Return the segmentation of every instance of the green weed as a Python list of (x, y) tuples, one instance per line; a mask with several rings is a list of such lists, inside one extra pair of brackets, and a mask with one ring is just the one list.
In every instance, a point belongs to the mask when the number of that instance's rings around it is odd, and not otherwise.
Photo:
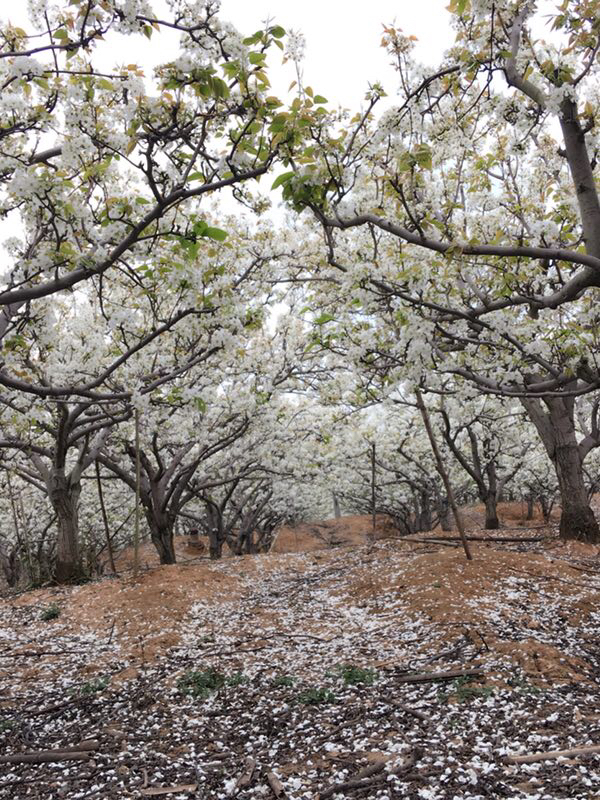
[(41, 612), (40, 619), (44, 621), (50, 621), (58, 618), (61, 614), (61, 608), (54, 602)]
[(377, 678), (377, 674), (374, 670), (365, 668), (358, 667), (351, 665), (342, 665), (337, 672), (337, 677), (341, 678), (345, 685), (356, 685), (360, 684), (369, 685), (373, 685)]
[(314, 687), (306, 690), (298, 695), (297, 700), (304, 705), (312, 705), (331, 704), (336, 702), (336, 696), (328, 689)]

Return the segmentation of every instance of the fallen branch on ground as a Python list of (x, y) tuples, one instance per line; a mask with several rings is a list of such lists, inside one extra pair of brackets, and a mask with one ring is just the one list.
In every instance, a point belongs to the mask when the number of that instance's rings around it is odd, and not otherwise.
[(318, 794), (318, 800), (324, 800), (338, 793), (355, 789), (367, 789), (377, 784), (387, 782), (388, 775), (399, 775), (410, 769), (415, 764), (415, 758), (411, 757), (403, 764), (388, 771), (385, 770), (386, 764), (382, 762), (380, 763), (371, 765), (363, 769), (352, 778), (342, 783), (334, 784)]
[(549, 751), (523, 755), (506, 756), (504, 759), (505, 763), (517, 764), (524, 763), (534, 763), (539, 761), (556, 759), (561, 758), (571, 758), (583, 755), (595, 753), (600, 753), (600, 745), (588, 745), (567, 750)]
[(481, 677), (485, 675), (484, 668), (474, 668), (459, 670), (453, 670), (437, 673), (417, 673), (399, 676), (395, 679), (399, 682), (412, 683), (448, 680), (463, 677)]
[(266, 772), (266, 777), (270, 787), (274, 794), (276, 798), (285, 797), (285, 790), (283, 785), (274, 773), (270, 772)]
[(73, 760), (86, 760), (92, 755), (92, 750), (83, 751), (73, 750), (68, 751), (60, 750), (43, 751), (0, 756), (0, 763), (8, 763), (12, 764), (25, 763), (29, 763), (33, 764), (42, 763), (59, 762)]

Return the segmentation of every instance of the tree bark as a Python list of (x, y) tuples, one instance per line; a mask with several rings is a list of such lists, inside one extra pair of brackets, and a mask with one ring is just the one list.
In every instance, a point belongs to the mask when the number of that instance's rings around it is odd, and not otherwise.
[(590, 506), (583, 475), (582, 466), (577, 445), (561, 445), (556, 448), (554, 461), (560, 489), (562, 508), (559, 531), (562, 539), (574, 539), (594, 543), (600, 542), (600, 531), (593, 512)]
[(219, 536), (218, 530), (211, 528), (208, 535), (209, 539), (209, 555), (212, 560), (217, 560), (221, 558), (222, 554), (223, 540)]
[(559, 486), (561, 502), (560, 536), (564, 539), (579, 540), (594, 543), (600, 542), (600, 529), (590, 506), (584, 479), (583, 462), (574, 422), (574, 400), (569, 397), (548, 397), (543, 400), (546, 410), (539, 399), (522, 399), (522, 403), (539, 434), (555, 469)]
[(528, 521), (533, 520), (534, 516), (534, 503), (535, 499), (533, 493), (527, 494), (527, 505), (526, 520)]
[(174, 543), (174, 521), (168, 517), (162, 516), (158, 517), (147, 511), (147, 518), (151, 534), (151, 539), (158, 553), (161, 564), (176, 564), (176, 557)]
[(341, 518), (341, 512), (339, 500), (337, 495), (334, 491), (332, 494), (334, 515), (335, 519)]
[(71, 485), (66, 476), (60, 473), (53, 473), (52, 478), (52, 485), (49, 495), (51, 503), (56, 514), (58, 530), (56, 558), (54, 573), (54, 579), (61, 584), (75, 582), (82, 579), (83, 573), (79, 549), (78, 506), (80, 491), (80, 484)]
[(496, 493), (490, 491), (484, 496), (483, 500), (485, 504), (485, 529), (490, 530), (494, 530), (500, 528), (497, 512), (497, 500)]

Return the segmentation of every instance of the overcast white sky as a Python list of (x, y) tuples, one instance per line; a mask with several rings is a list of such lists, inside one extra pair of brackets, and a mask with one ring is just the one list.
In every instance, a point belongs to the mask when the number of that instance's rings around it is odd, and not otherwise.
[[(389, 94), (396, 88), (395, 74), (389, 65), (390, 59), (380, 45), (383, 24), (395, 23), (408, 35), (412, 34), (418, 37), (417, 50), (418, 59), (426, 63), (436, 64), (444, 50), (452, 44), (454, 34), (450, 28), (450, 16), (446, 10), (447, 0), (368, 0), (362, 3), (345, 0), (251, 0), (222, 0), (222, 17), (229, 20), (241, 31), (251, 33), (261, 27), (261, 22), (270, 17), (287, 29), (301, 30), (306, 35), (307, 45), (304, 66), (304, 83), (327, 97), (331, 104), (354, 108), (359, 106), (370, 83), (381, 81)], [(271, 60), (274, 68), (276, 55)]]

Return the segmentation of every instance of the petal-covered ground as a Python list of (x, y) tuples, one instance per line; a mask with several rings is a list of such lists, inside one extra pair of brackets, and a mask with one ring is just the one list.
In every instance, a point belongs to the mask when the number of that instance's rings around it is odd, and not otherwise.
[[(182, 565), (146, 569), (135, 582), (130, 573), (71, 589), (51, 588), (3, 598), (0, 615), (0, 798), (204, 798), (449, 798), (600, 798), (600, 563), (598, 547), (559, 543), (550, 529), (490, 532), (517, 542), (472, 542), (474, 561), (469, 564), (455, 541), (426, 541), (430, 536), (362, 543), (370, 521), (354, 518), (283, 533), (273, 554), (209, 561), (188, 552)], [(515, 764), (513, 756), (576, 750), (569, 755)], [(26, 752), (35, 763), (13, 763)]]

